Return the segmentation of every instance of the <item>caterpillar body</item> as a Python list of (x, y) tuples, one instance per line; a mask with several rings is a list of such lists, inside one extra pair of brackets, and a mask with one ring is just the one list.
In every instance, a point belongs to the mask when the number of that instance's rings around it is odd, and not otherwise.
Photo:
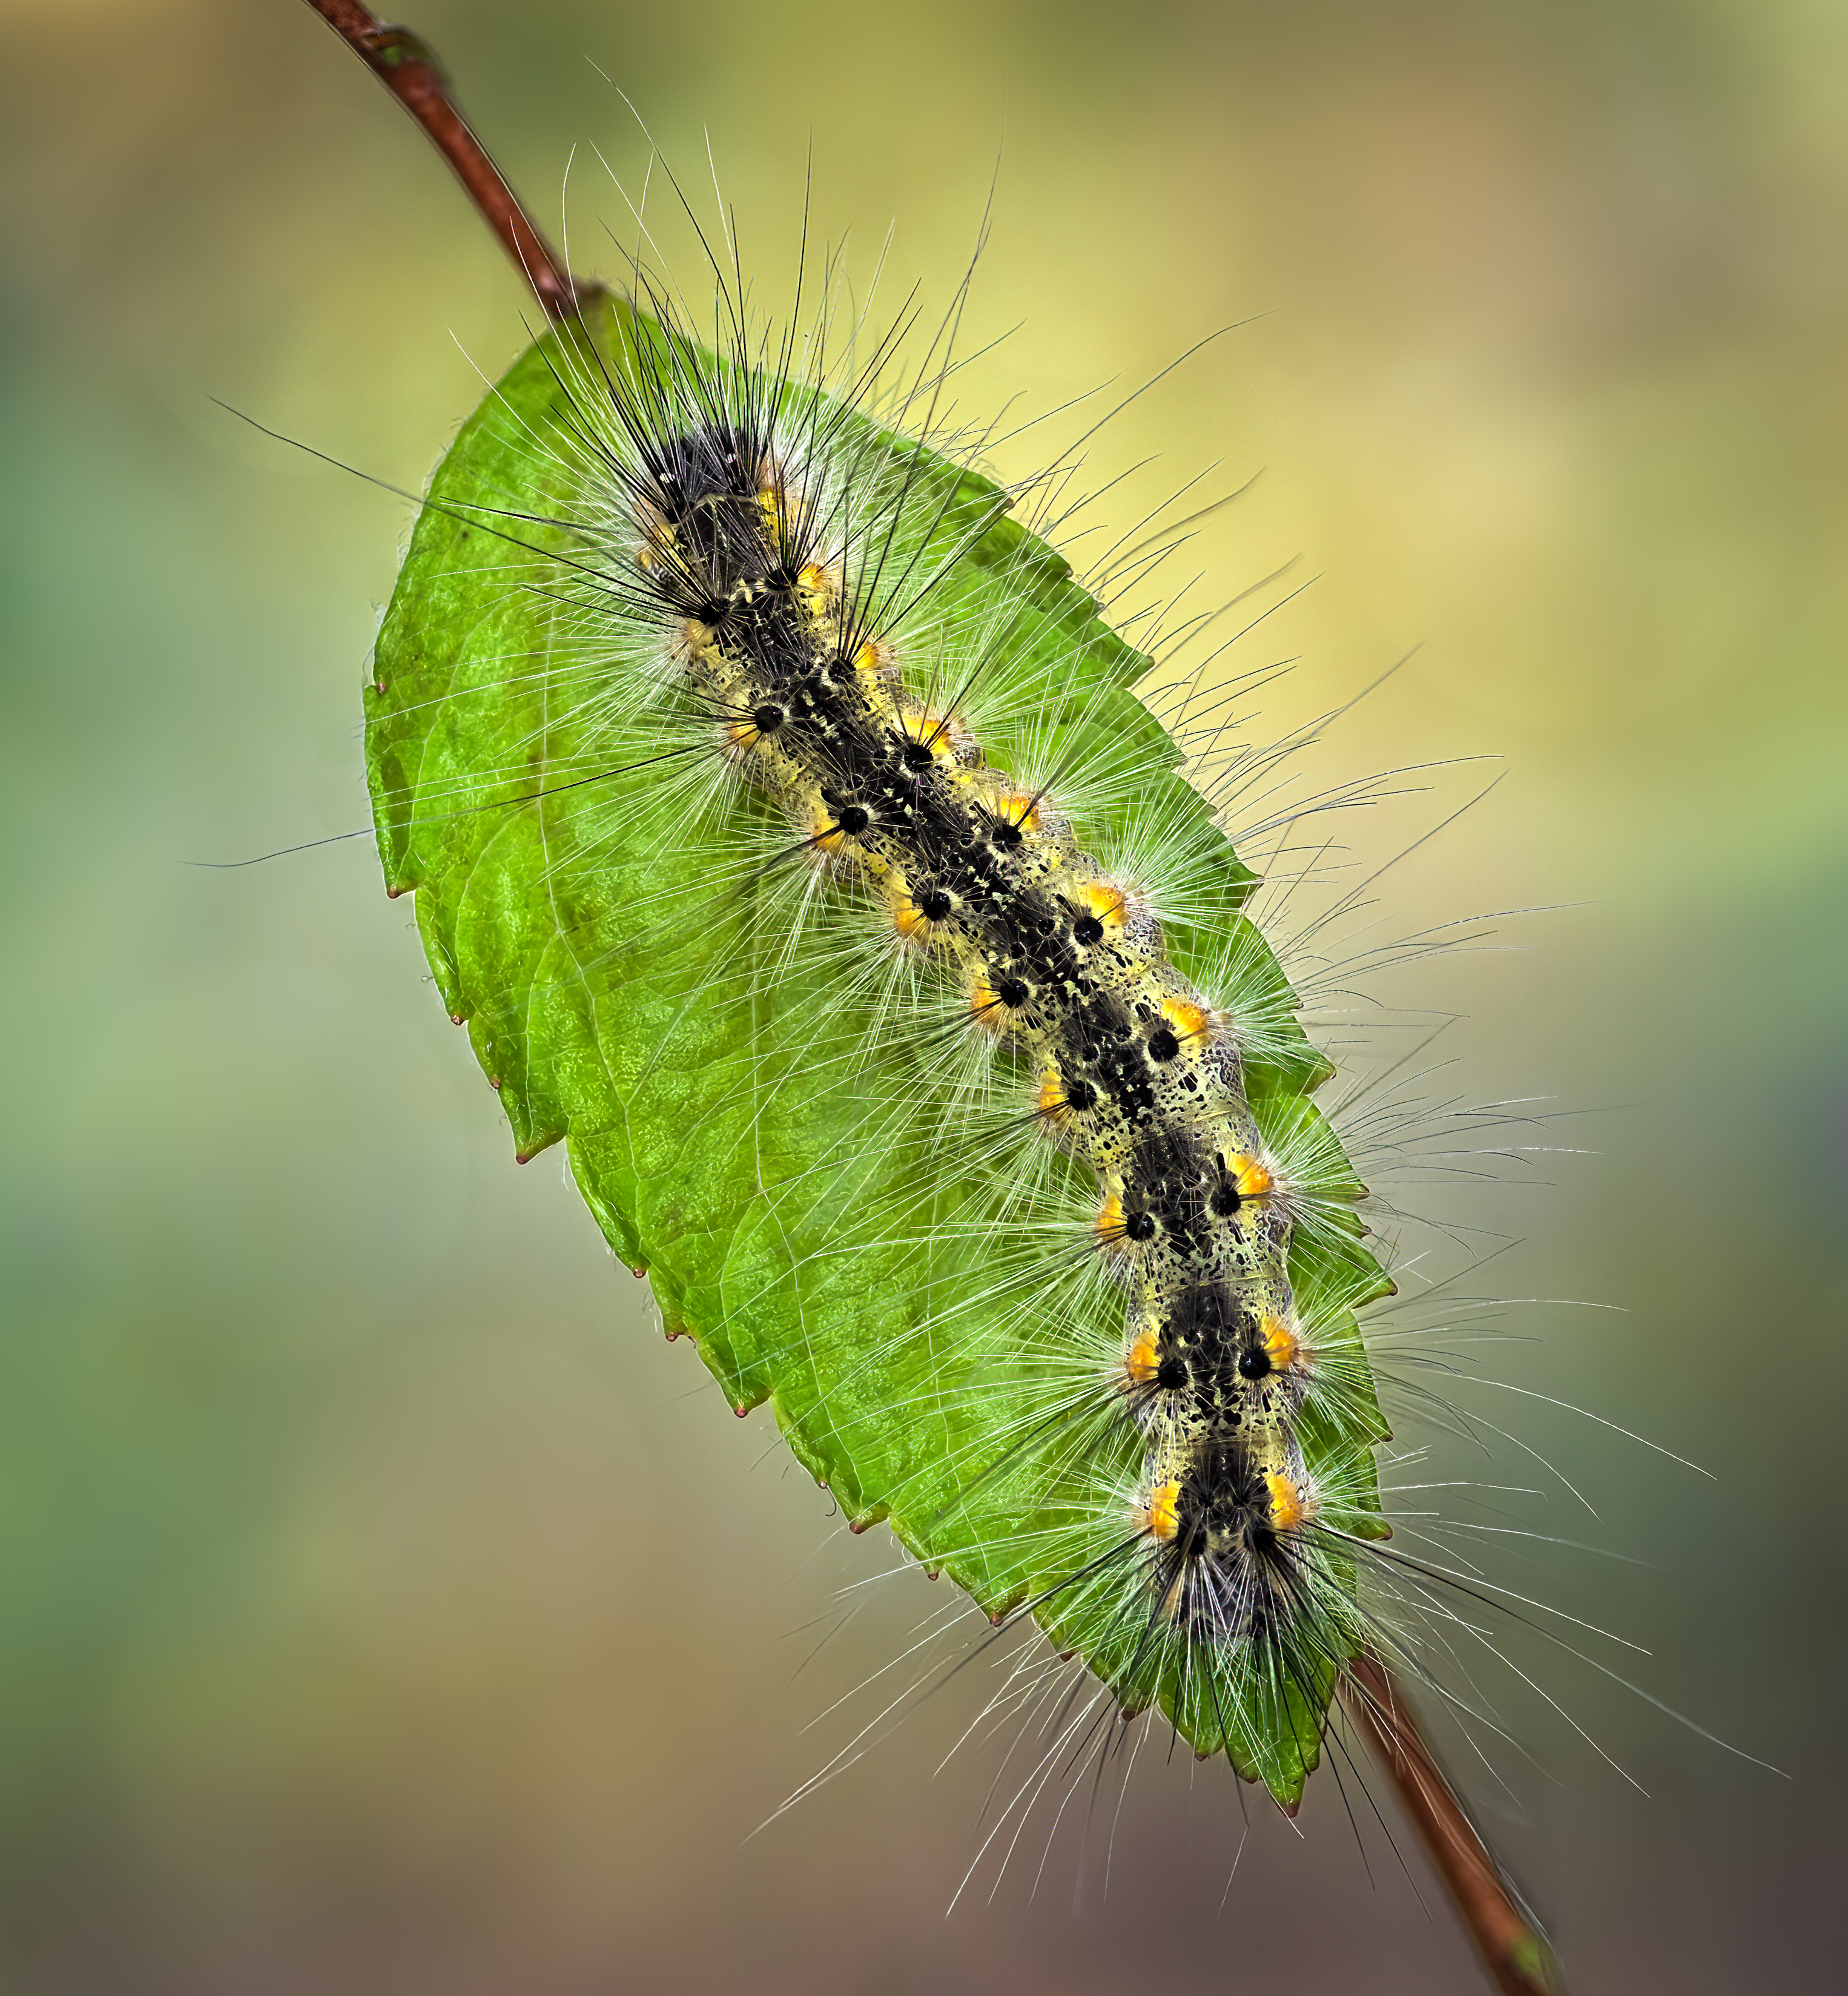
[(1355, 1313), (1392, 1287), (1354, 1210), (1364, 1191), (1312, 1094), (1332, 1072), (1247, 906), (1254, 887), (1197, 775), (1220, 737), (1220, 694), (1196, 679), (1140, 700), (1153, 662), (1109, 629), (1093, 598), (933, 415), (944, 354), (894, 388), (892, 346), (833, 352), (825, 314), (800, 346), (749, 322), (741, 283), (722, 279), (710, 340), (645, 276), (633, 302), (600, 298), (532, 348), (493, 391), (436, 472), (376, 650), (367, 760), (388, 889), (412, 890), (431, 965), (506, 1107), (522, 1158), (562, 1138), (577, 1184), (617, 1253), (651, 1280), (670, 1335), (688, 1332), (740, 1413), (767, 1399), (793, 1448), (859, 1529), (883, 1519), (926, 1568), (948, 1574), (997, 1623), (1030, 1612), (1057, 1650), (1081, 1656), (1124, 1715), (1157, 1712), (1204, 1757), (1219, 1752), (1294, 1810), (1342, 1671), (1393, 1641), (1364, 1599), (1384, 1519), (1373, 1452), (1387, 1434)]

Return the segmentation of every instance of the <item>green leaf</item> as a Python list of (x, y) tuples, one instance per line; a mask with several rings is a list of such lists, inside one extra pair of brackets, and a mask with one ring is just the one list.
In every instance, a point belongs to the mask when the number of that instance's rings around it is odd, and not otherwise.
[[(650, 1276), (668, 1330), (689, 1334), (735, 1407), (769, 1401), (790, 1445), (857, 1525), (886, 1518), (903, 1543), (996, 1616), (1028, 1602), (1055, 1643), (1082, 1654), (1127, 1705), (1160, 1705), (1203, 1751), (1220, 1748), (1290, 1801), (1317, 1757), (1320, 1719), (1356, 1623), (1341, 1620), (1316, 1669), (1282, 1689), (1230, 1679), (1204, 1692), (1148, 1680), (1134, 1578), (1121, 1561), (1075, 1581), (1124, 1531), (1097, 1494), (1112, 1475), (1134, 1486), (1141, 1445), (1074, 1371), (1073, 1350), (1106, 1351), (1120, 1335), (1120, 1298), (1094, 1275), (1048, 1277), (1045, 1237), (1007, 1234), (996, 1185), (945, 1144), (941, 1051), (892, 1044), (874, 993), (846, 987), (825, 946), (794, 933), (790, 872), (745, 863), (774, 833), (768, 805), (741, 785), (704, 788), (648, 714), (614, 713), (586, 594), (581, 494), (563, 439), (567, 379), (589, 350), (660, 364), (661, 332), (618, 301), (524, 354), (465, 425), (435, 476), (377, 645), (366, 742), (380, 852), (391, 893), (411, 891), (436, 984), (498, 1089), (521, 1158), (563, 1140), (578, 1186), (615, 1252)], [(1088, 783), (1080, 831), (1091, 852), (1158, 821), (1164, 862), (1187, 881), (1186, 918), (1166, 925), (1169, 953), (1193, 976), (1236, 927), (1252, 883), (1156, 720), (1132, 692), (1150, 663), (1109, 631), (1063, 559), (1012, 521), (996, 517), (933, 591), (932, 614), (977, 620), (995, 638), (996, 666), (974, 705), (990, 762), (1134, 771), (1134, 780)], [(1351, 1223), (1299, 1239), (1291, 1265), (1296, 1287), (1348, 1299), (1334, 1323), (1358, 1385), (1303, 1427), (1312, 1470), (1338, 1475), (1361, 1533), (1379, 1530), (1371, 1446), (1383, 1433), (1351, 1309), (1389, 1286)], [(1358, 1192), (1337, 1141), (1304, 1098), (1329, 1069), (1298, 1027), (1283, 973), (1254, 938), (1243, 974), (1278, 1025), (1247, 1072), (1254, 1103), (1318, 1148), (1330, 1198)], [(999, 500), (987, 483), (926, 453), (918, 463), (953, 501), (941, 531), (946, 542)], [(1089, 1175), (1044, 1148), (1045, 1196), (1095, 1203)]]

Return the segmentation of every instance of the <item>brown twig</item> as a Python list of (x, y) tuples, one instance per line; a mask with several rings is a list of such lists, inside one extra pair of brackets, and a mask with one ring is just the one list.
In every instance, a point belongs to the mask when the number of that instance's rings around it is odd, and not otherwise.
[(1474, 1829), (1390, 1678), (1377, 1660), (1364, 1657), (1351, 1666), (1342, 1691), (1344, 1709), (1367, 1740), (1378, 1765), (1391, 1779), (1496, 1987), (1506, 1996), (1558, 1996), (1550, 1952), (1520, 1910), (1481, 1839)]
[(308, 0), (394, 93), (445, 158), (477, 209), (525, 277), (549, 317), (556, 322), (576, 316), (582, 304), (601, 293), (601, 285), (576, 279), (532, 219), (463, 118), (434, 53), (413, 30), (381, 22), (356, 0)]

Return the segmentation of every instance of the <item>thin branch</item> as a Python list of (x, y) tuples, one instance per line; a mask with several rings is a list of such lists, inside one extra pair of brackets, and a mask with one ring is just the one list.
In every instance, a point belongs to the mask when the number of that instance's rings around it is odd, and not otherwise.
[(473, 202), (526, 279), (549, 317), (556, 322), (575, 317), (583, 303), (601, 294), (604, 287), (593, 281), (577, 280), (532, 219), (463, 118), (450, 91), (449, 81), (432, 50), (413, 30), (381, 22), (356, 0), (308, 0), (397, 98), (445, 158)]
[(1366, 1740), (1378, 1767), (1390, 1777), (1497, 1988), (1505, 1996), (1558, 1996), (1550, 1950), (1519, 1907), (1485, 1843), (1470, 1823), (1406, 1705), (1380, 1663), (1364, 1657), (1350, 1667), (1341, 1695), (1345, 1710)]

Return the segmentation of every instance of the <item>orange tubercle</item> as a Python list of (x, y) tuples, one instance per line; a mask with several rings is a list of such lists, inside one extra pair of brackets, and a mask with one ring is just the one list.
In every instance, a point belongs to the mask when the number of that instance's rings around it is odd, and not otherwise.
[(1295, 1334), (1280, 1319), (1268, 1314), (1261, 1320), (1260, 1335), (1265, 1351), (1274, 1368), (1283, 1371), (1295, 1363), (1300, 1354), (1301, 1346)]
[(1204, 1037), (1208, 1031), (1210, 1016), (1206, 1008), (1193, 1001), (1172, 996), (1163, 999), (1159, 1007), (1161, 1017), (1177, 1037), (1183, 1040)]
[(1301, 1525), (1309, 1515), (1309, 1502), (1306, 1492), (1292, 1478), (1280, 1472), (1266, 1472), (1265, 1481), (1268, 1488), (1271, 1524), (1277, 1530), (1290, 1530)]
[(1144, 1330), (1137, 1335), (1124, 1359), (1124, 1371), (1130, 1384), (1138, 1388), (1154, 1383), (1159, 1372), (1160, 1355), (1158, 1342), (1153, 1333)]
[(926, 709), (904, 714), (900, 724), (907, 736), (927, 748), (937, 761), (953, 761), (954, 752), (952, 739), (952, 724), (951, 718)]
[(1039, 828), (1039, 808), (1038, 799), (1030, 793), (1003, 792), (995, 798), (993, 806), (993, 816), (998, 823), (1010, 824), (1024, 831), (1037, 831)]
[(1120, 1250), (1124, 1244), (1124, 1210), (1120, 1196), (1113, 1192), (1101, 1202), (1096, 1220), (1096, 1230), (1106, 1248)]
[(1269, 1194), (1275, 1188), (1275, 1179), (1268, 1165), (1260, 1158), (1238, 1153), (1231, 1159), (1231, 1174), (1241, 1198), (1261, 1199)]
[(832, 570), (812, 562), (803, 566), (798, 578), (799, 588), (807, 601), (810, 614), (818, 617), (824, 614), (835, 596), (838, 587), (837, 579)]
[(1157, 1486), (1151, 1491), (1145, 1516), (1147, 1529), (1156, 1540), (1165, 1543), (1173, 1540), (1178, 1531), (1178, 1504), (1179, 1486), (1177, 1482), (1170, 1481)]
[(1049, 1069), (1042, 1074), (1037, 1091), (1036, 1106), (1039, 1114), (1050, 1122), (1061, 1123), (1069, 1112), (1069, 1106), (1062, 1078), (1056, 1069)]
[(811, 845), (817, 852), (825, 856), (832, 857), (838, 854), (845, 843), (845, 835), (835, 821), (832, 814), (824, 808), (817, 808), (811, 816)]
[(1127, 919), (1128, 903), (1126, 890), (1106, 880), (1093, 881), (1078, 889), (1073, 897), (1080, 907), (1106, 926), (1121, 925)]
[(1007, 1028), (1007, 1013), (986, 976), (978, 974), (969, 989), (969, 1000), (972, 1023), (984, 1031), (1000, 1036)]

